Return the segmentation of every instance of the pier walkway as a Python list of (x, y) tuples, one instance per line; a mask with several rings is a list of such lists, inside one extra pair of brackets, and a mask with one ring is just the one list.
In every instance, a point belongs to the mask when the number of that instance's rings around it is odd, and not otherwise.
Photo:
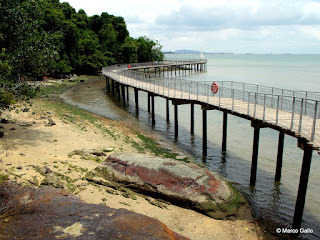
[(182, 77), (188, 73), (206, 71), (206, 59), (194, 60), (166, 61), (159, 62), (119, 65), (102, 68), (102, 74), (106, 76), (106, 90), (118, 96), (118, 100), (126, 104), (126, 94), (128, 99), (128, 87), (134, 88), (136, 109), (138, 110), (138, 91), (144, 91), (148, 93), (148, 109), (152, 117), (152, 124), (155, 125), (155, 114), (154, 97), (159, 96), (166, 99), (167, 121), (169, 121), (169, 100), (174, 105), (175, 137), (178, 138), (178, 106), (182, 104), (191, 104), (191, 134), (194, 134), (194, 103), (202, 106), (203, 130), (202, 140), (203, 144), (203, 155), (207, 155), (207, 110), (218, 110), (223, 112), (223, 123), (222, 152), (227, 150), (227, 115), (231, 114), (251, 121), (251, 125), (254, 129), (250, 185), (254, 186), (256, 182), (260, 128), (268, 127), (279, 131), (277, 162), (276, 166), (275, 181), (280, 181), (283, 157), (284, 135), (290, 135), (298, 139), (298, 147), (304, 150), (299, 186), (292, 228), (297, 229), (301, 227), (302, 218), (313, 150), (320, 150), (320, 92), (297, 91), (237, 82), (223, 81), (208, 82), (187, 80)]
[[(222, 81), (215, 81), (218, 87), (217, 93), (213, 94), (211, 90), (212, 82), (205, 82), (186, 80), (182, 78), (174, 78), (162, 77), (169, 74), (172, 69), (175, 69), (175, 76), (183, 74), (187, 71), (192, 71), (192, 65), (195, 71), (204, 71), (206, 62), (204, 60), (196, 61), (168, 61), (152, 63), (132, 64), (130, 69), (127, 65), (114, 66), (103, 68), (103, 74), (121, 84), (145, 91), (153, 95), (162, 97), (182, 103), (189, 103), (200, 104), (204, 108), (221, 110), (237, 116), (258, 122), (266, 127), (268, 127), (283, 131), (287, 134), (304, 141), (309, 145), (316, 149), (320, 149), (320, 93), (288, 90), (238, 82)], [(145, 70), (156, 69), (151, 76), (148, 70), (148, 73), (139, 71), (141, 69)], [(177, 73), (177, 69), (182, 72)]]

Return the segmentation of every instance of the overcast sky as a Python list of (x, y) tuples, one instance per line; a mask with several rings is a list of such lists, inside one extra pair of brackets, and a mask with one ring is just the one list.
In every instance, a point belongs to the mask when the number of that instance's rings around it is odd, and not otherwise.
[(60, 2), (69, 2), (76, 10), (83, 9), (90, 16), (104, 12), (118, 16), (124, 17), (131, 37), (147, 36), (153, 40), (158, 40), (165, 51), (184, 49), (201, 50), (208, 52), (258, 53), (315, 53), (320, 54), (320, 0), (160, 0), (156, 1), (146, 0), (60, 0)]

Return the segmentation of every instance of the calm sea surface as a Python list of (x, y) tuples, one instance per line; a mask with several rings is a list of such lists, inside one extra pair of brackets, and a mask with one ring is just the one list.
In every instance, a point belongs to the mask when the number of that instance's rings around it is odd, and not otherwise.
[[(210, 170), (217, 172), (230, 181), (251, 200), (252, 204), (257, 208), (258, 213), (277, 221), (283, 222), (287, 227), (291, 226), (299, 182), (303, 151), (297, 147), (297, 139), (285, 135), (285, 143), (281, 185), (274, 184), (274, 178), (276, 163), (278, 136), (278, 132), (269, 128), (261, 129), (260, 135), (258, 169), (256, 187), (251, 190), (249, 185), (253, 137), (253, 129), (249, 121), (228, 114), (228, 131), (227, 154), (221, 154), (222, 128), (223, 113), (218, 111), (208, 111), (208, 157), (202, 158), (202, 115), (200, 106), (195, 106), (195, 136), (190, 136), (190, 105), (179, 105), (179, 137), (177, 142), (174, 138), (173, 109), (172, 104), (170, 111), (170, 122), (168, 125), (165, 119), (165, 99), (155, 97), (156, 124), (154, 128), (151, 127), (151, 118), (147, 110), (147, 94), (139, 91), (139, 115), (136, 114), (132, 89), (130, 89), (130, 104), (124, 109), (111, 97), (104, 93), (105, 82), (101, 81), (75, 88), (62, 96), (69, 103), (77, 105), (82, 108), (112, 119), (126, 120), (152, 132), (156, 132), (161, 134), (179, 147), (195, 157), (199, 163), (205, 163)], [(243, 82), (288, 89), (320, 92), (320, 55), (233, 55), (206, 55), (208, 62), (206, 72), (183, 76), (181, 77), (198, 81), (232, 81)], [(313, 234), (302, 235), (309, 239), (320, 239), (320, 155), (314, 150), (302, 226), (304, 228), (313, 228)], [(167, 55), (166, 59), (199, 59), (200, 55)]]

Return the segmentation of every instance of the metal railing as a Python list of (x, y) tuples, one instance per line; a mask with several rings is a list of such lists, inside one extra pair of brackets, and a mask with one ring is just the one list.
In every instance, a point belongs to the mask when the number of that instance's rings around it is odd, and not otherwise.
[[(216, 106), (220, 108), (227, 109), (242, 115), (267, 122), (270, 124), (281, 127), (285, 130), (289, 130), (295, 134), (305, 138), (314, 144), (315, 147), (320, 147), (320, 93), (314, 92), (296, 91), (238, 82), (226, 81), (215, 81), (219, 87), (218, 93), (213, 94), (211, 90), (212, 82), (204, 81), (195, 81), (178, 78), (150, 75), (135, 71), (128, 71), (128, 65), (119, 65), (103, 68), (102, 73), (119, 82), (166, 97), (177, 99), (195, 100), (199, 102)], [(194, 61), (185, 61), (185, 64), (192, 64)], [(143, 64), (131, 64), (132, 67), (136, 66), (140, 66)], [(155, 64), (164, 65), (162, 61)], [(166, 64), (177, 64), (175, 61)], [(148, 63), (142, 66), (148, 66)], [(203, 60), (195, 60), (198, 62)]]

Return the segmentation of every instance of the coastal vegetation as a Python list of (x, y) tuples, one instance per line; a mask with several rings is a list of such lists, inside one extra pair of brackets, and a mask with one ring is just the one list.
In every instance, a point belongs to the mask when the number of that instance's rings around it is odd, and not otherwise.
[(23, 83), (26, 79), (40, 80), (45, 76), (64, 76), (68, 74), (98, 74), (102, 67), (114, 64), (132, 62), (154, 61), (162, 60), (164, 55), (161, 51), (161, 46), (154, 41), (144, 36), (135, 39), (130, 36), (124, 19), (104, 12), (100, 15), (88, 16), (84, 10), (77, 11), (66, 2), (61, 3), (57, 0), (13, 0), (9, 1), (0, 0), (0, 108), (8, 107), (17, 97), (29, 98), (35, 95), (34, 89)]

